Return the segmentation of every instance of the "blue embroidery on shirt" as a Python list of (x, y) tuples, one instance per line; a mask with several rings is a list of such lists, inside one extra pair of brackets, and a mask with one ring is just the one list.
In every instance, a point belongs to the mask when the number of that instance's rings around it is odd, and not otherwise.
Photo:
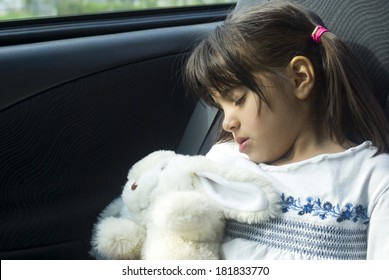
[(315, 199), (311, 197), (306, 198), (306, 203), (302, 205), (300, 197), (296, 199), (292, 196), (286, 197), (284, 193), (281, 194), (282, 213), (286, 213), (290, 210), (298, 211), (298, 215), (310, 214), (314, 216), (319, 216), (323, 220), (329, 217), (337, 218), (337, 222), (349, 221), (353, 221), (355, 223), (362, 220), (364, 225), (369, 223), (369, 218), (367, 214), (367, 208), (359, 204), (354, 206), (354, 205), (348, 202), (342, 210), (338, 204), (334, 205), (333, 203), (329, 202), (322, 203), (320, 199)]

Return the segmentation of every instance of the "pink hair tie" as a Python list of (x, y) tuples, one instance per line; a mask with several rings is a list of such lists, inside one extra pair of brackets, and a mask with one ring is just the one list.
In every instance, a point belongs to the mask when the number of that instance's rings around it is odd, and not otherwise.
[(329, 32), (329, 30), (322, 26), (318, 25), (318, 27), (317, 25), (311, 35), (312, 39), (318, 44), (320, 43), (320, 40), (323, 33), (328, 32)]

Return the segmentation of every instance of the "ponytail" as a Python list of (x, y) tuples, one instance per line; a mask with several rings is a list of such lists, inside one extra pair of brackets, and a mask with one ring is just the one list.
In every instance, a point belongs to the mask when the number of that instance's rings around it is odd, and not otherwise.
[(325, 86), (324, 95), (324, 124), (330, 135), (339, 141), (343, 145), (347, 139), (357, 143), (361, 143), (367, 140), (371, 140), (378, 149), (378, 153), (389, 152), (389, 126), (385, 114), (375, 98), (371, 85), (363, 68), (351, 51), (338, 37), (329, 32), (322, 35), (320, 46), (319, 46), (322, 57), (323, 81)]

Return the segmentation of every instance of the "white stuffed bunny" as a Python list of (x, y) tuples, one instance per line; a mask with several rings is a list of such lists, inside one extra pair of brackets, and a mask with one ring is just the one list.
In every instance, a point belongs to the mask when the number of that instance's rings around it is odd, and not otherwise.
[[(203, 156), (185, 156), (176, 154), (171, 151), (157, 151), (142, 159), (131, 168), (128, 175), (128, 181), (125, 186), (122, 195), (111, 203), (101, 214), (94, 228), (92, 239), (92, 250), (101, 257), (108, 259), (219, 259), (219, 248), (224, 236), (224, 227), (227, 219), (233, 219), (248, 223), (257, 223), (276, 216), (278, 206), (276, 202), (277, 194), (273, 191), (271, 183), (263, 176), (255, 172), (223, 166), (210, 160)], [(237, 196), (246, 203), (235, 205)]]

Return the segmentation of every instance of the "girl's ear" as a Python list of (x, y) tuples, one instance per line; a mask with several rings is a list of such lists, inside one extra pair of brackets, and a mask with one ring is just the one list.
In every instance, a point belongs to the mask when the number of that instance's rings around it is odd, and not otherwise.
[(312, 91), (314, 86), (315, 78), (315, 74), (312, 62), (306, 57), (302, 56), (295, 56), (290, 62), (287, 68), (291, 78), (293, 79), (295, 88), (295, 94), (298, 99), (303, 100), (307, 99)]

